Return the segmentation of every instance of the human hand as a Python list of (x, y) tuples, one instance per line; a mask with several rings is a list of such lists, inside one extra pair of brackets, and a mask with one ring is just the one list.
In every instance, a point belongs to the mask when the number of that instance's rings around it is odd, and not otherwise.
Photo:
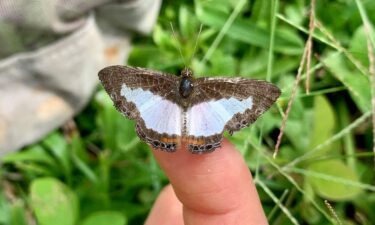
[(171, 183), (161, 192), (152, 209), (146, 221), (145, 225), (191, 225), (216, 225), (220, 224), (233, 225), (247, 225), (254, 224), (259, 225), (268, 224), (261, 205), (251, 174), (242, 157), (232, 144), (224, 140), (221, 147), (214, 152), (209, 154), (199, 155), (191, 154), (187, 149), (179, 149), (173, 154), (155, 150), (154, 154), (161, 167), (165, 172)]

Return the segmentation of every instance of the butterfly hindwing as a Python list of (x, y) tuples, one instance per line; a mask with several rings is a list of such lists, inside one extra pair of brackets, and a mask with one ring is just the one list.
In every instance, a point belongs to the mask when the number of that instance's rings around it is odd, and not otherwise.
[(174, 101), (178, 96), (178, 90), (172, 87), (177, 87), (178, 81), (174, 76), (154, 71), (137, 68), (118, 66), (112, 66), (104, 69), (99, 72), (99, 77), (102, 82), (105, 89), (109, 94), (117, 109), (130, 119), (136, 120), (136, 130), (138, 135), (141, 139), (157, 148), (168, 151), (173, 151), (177, 148), (178, 139), (181, 135), (181, 109)]

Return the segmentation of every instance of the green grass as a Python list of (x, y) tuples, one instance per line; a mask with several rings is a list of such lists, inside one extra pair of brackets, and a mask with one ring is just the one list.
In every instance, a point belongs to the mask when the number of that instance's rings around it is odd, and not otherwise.
[[(367, 39), (374, 48), (375, 33), (371, 30), (366, 36), (363, 23), (375, 25), (375, 4), (370, 0), (346, 0), (336, 1), (320, 0), (316, 2), (316, 18), (321, 24), (315, 28), (313, 36), (312, 76), (310, 81), (311, 93), (307, 96), (304, 89), (306, 73), (301, 74), (302, 80), (286, 124), (279, 154), (274, 160), (272, 156), (282, 119), (290, 97), (309, 31), (309, 1), (268, 1), (220, 0), (215, 2), (208, 0), (191, 1), (165, 1), (156, 26), (150, 37), (136, 37), (128, 64), (176, 73), (185, 66), (191, 67), (197, 76), (238, 76), (268, 80), (279, 86), (283, 92), (276, 105), (251, 126), (229, 138), (243, 155), (249, 168), (253, 173), (265, 212), (271, 224), (334, 224), (338, 223), (325, 203), (327, 199), (342, 224), (373, 224), (375, 213), (374, 163), (371, 101), (375, 93), (371, 86)], [(99, 225), (111, 220), (115, 224), (142, 224), (159, 192), (168, 181), (154, 159), (148, 146), (138, 140), (134, 130), (134, 122), (125, 119), (114, 109), (113, 104), (102, 88), (98, 87), (93, 99), (83, 112), (74, 118), (77, 129), (68, 134), (60, 130), (54, 131), (38, 143), (2, 158), (0, 200), (0, 224), (23, 225), (34, 219), (40, 224), (72, 224)], [(173, 23), (177, 39), (173, 38), (169, 22)], [(201, 23), (204, 27), (197, 41), (198, 32)], [(198, 48), (193, 56), (195, 42)], [(179, 47), (185, 59), (180, 58)]]

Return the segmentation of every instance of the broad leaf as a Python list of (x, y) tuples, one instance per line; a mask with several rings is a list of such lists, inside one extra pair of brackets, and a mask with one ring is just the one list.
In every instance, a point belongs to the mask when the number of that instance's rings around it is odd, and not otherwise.
[(358, 182), (358, 178), (354, 171), (349, 168), (346, 164), (339, 160), (328, 160), (312, 163), (308, 168), (309, 172), (313, 172), (313, 176), (308, 177), (308, 180), (312, 185), (314, 189), (321, 197), (333, 200), (346, 200), (353, 199), (361, 192), (360, 188), (353, 185), (353, 182)]
[(44, 225), (74, 225), (78, 214), (78, 202), (75, 194), (62, 183), (60, 181), (53, 178), (41, 178), (33, 181), (31, 185), (30, 191), (31, 203), (32, 207), (37, 219), (39, 225)]

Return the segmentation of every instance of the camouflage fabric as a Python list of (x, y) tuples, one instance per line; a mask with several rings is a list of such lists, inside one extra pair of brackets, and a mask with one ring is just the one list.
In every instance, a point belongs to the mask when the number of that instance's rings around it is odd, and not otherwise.
[(130, 49), (130, 39), (132, 32), (147, 33), (151, 31), (157, 16), (161, 4), (160, 0), (131, 0), (125, 1), (109, 0), (1, 0), (0, 6), (0, 155), (10, 151), (16, 150), (41, 138), (49, 132), (60, 126), (83, 108), (90, 98), (98, 82), (97, 72), (105, 66), (113, 64), (123, 64)]

